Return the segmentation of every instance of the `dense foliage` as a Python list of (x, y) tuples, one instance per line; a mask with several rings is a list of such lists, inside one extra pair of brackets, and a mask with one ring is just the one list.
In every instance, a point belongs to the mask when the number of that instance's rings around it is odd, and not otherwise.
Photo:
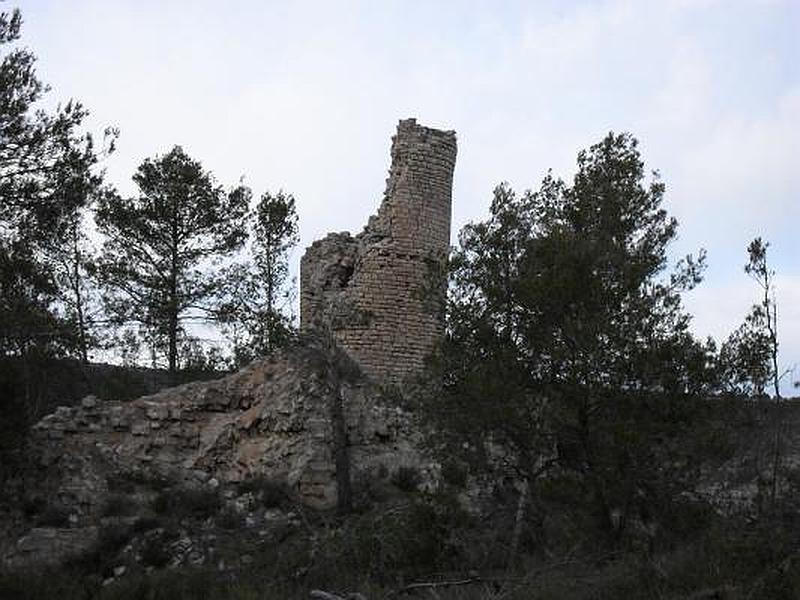
[[(49, 113), (37, 107), (48, 87), (37, 78), (34, 66), (35, 58), (29, 50), (13, 46), (20, 36), (22, 20), (18, 10), (0, 13), (0, 48), (2, 55), (0, 66), (0, 107), (0, 351), (1, 355), (56, 354), (72, 353), (83, 345), (78, 318), (71, 305), (58, 305), (63, 293), (58, 278), (58, 258), (69, 253), (72, 225), (102, 183), (95, 167), (99, 157), (92, 136), (79, 131), (87, 113), (80, 103), (71, 101)], [(110, 142), (113, 146), (114, 132), (109, 129)]]
[(649, 182), (634, 137), (611, 134), (578, 156), (577, 172), (571, 185), (547, 175), (538, 191), (518, 196), (506, 186), (496, 188), (488, 220), (464, 227), (452, 263), (452, 282), (447, 313), (447, 337), (436, 361), (445, 385), (426, 406), (451, 441), (448, 452), (466, 453), (471, 461), (484, 452), (478, 464), (509, 470), (531, 482), (557, 466), (564, 476), (577, 477), (581, 493), (609, 532), (620, 534), (632, 513), (659, 500), (652, 495), (664, 491), (661, 465), (668, 457), (677, 474), (692, 457), (668, 443), (692, 415), (692, 402), (717, 389), (713, 343), (696, 341), (688, 331), (689, 317), (682, 308), (679, 294), (700, 282), (704, 255), (686, 257), (665, 277), (668, 245), (676, 235), (677, 224), (661, 207), (665, 187), (654, 173)]

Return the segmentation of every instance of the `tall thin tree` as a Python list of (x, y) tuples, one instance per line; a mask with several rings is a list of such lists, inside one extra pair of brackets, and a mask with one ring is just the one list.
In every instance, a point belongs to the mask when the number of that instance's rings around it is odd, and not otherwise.
[(765, 394), (767, 388), (771, 386), (776, 399), (780, 399), (780, 381), (788, 371), (781, 373), (778, 366), (778, 352), (779, 348), (777, 316), (777, 305), (775, 296), (774, 271), (768, 264), (767, 255), (769, 244), (758, 237), (751, 241), (748, 247), (748, 261), (744, 268), (745, 272), (756, 282), (761, 290), (761, 299), (753, 304), (743, 323), (731, 334), (721, 347), (720, 358), (724, 381), (731, 391), (739, 393), (759, 395)]
[(251, 248), (252, 262), (237, 266), (239, 275), (232, 280), (234, 284), (229, 291), (228, 328), (232, 334), (236, 363), (248, 362), (257, 356), (267, 355), (288, 342), (291, 338), (294, 330), (290, 308), (294, 290), (289, 283), (289, 254), (298, 241), (298, 220), (293, 196), (280, 191), (276, 194), (263, 193), (255, 210)]
[(777, 305), (775, 295), (774, 277), (776, 273), (769, 266), (767, 260), (767, 250), (769, 246), (768, 242), (763, 242), (761, 238), (757, 236), (748, 246), (748, 262), (745, 266), (745, 271), (760, 287), (763, 295), (758, 305), (763, 316), (763, 325), (768, 341), (771, 366), (771, 377), (775, 398), (780, 399), (780, 375), (778, 367), (778, 354)]

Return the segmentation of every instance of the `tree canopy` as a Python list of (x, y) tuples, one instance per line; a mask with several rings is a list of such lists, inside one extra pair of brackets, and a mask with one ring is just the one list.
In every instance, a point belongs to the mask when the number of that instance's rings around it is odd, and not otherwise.
[(19, 355), (34, 349), (48, 353), (71, 352), (75, 345), (77, 337), (73, 321), (67, 318), (57, 303), (61, 290), (53, 260), (53, 249), (65, 246), (69, 235), (69, 224), (99, 189), (103, 178), (96, 168), (100, 153), (112, 150), (116, 131), (106, 130), (108, 146), (99, 153), (91, 135), (80, 130), (88, 111), (79, 102), (71, 101), (49, 113), (37, 106), (49, 88), (36, 76), (34, 55), (27, 49), (13, 46), (20, 36), (22, 20), (19, 10), (0, 13), (0, 83), (0, 236), (0, 350), (5, 354)]
[[(501, 446), (506, 462), (520, 475), (533, 481), (550, 463), (584, 474), (589, 495), (608, 519), (614, 505), (644, 486), (648, 462), (656, 449), (644, 426), (633, 426), (640, 411), (668, 411), (687, 397), (696, 397), (714, 388), (713, 343), (700, 343), (688, 332), (689, 317), (682, 308), (680, 294), (700, 282), (705, 255), (688, 256), (667, 274), (667, 247), (676, 235), (677, 223), (661, 206), (665, 189), (656, 172), (648, 178), (635, 139), (628, 134), (611, 134), (577, 156), (577, 171), (570, 185), (547, 174), (539, 190), (518, 196), (506, 184), (496, 188), (488, 220), (464, 227), (452, 263), (452, 279), (447, 312), (447, 336), (435, 363), (445, 384), (429, 408), (458, 443), (453, 446), (479, 452)], [(624, 464), (614, 458), (621, 453), (632, 458)]]
[(97, 225), (105, 240), (99, 270), (107, 289), (105, 299), (108, 312), (120, 323), (137, 323), (159, 353), (165, 355), (168, 369), (174, 372), (179, 368), (179, 346), (187, 321), (209, 321), (217, 318), (217, 296), (225, 285), (225, 260), (230, 259), (242, 246), (247, 236), (246, 222), (251, 192), (241, 184), (226, 192), (201, 165), (176, 146), (165, 155), (145, 160), (139, 167), (133, 178), (139, 189), (139, 196), (125, 199), (111, 192), (100, 199), (97, 211)]

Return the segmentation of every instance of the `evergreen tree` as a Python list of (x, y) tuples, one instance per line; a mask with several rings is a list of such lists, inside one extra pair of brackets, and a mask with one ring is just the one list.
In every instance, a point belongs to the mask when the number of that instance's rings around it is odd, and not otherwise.
[(239, 266), (235, 284), (230, 291), (228, 310), (228, 328), (233, 338), (235, 359), (238, 364), (246, 363), (258, 356), (264, 356), (283, 346), (291, 339), (294, 332), (291, 316), (285, 311), (294, 297), (292, 287), (287, 286), (289, 274), (288, 255), (298, 241), (298, 223), (293, 196), (280, 191), (275, 195), (268, 193), (263, 194), (255, 210), (251, 249), (252, 263)]
[[(87, 114), (79, 102), (71, 101), (50, 113), (36, 107), (48, 88), (37, 78), (34, 67), (35, 58), (29, 50), (13, 47), (20, 34), (22, 19), (18, 10), (0, 13), (0, 83), (0, 215), (0, 353), (20, 356), (30, 351), (48, 355), (73, 351), (80, 336), (71, 319), (65, 318), (58, 301), (63, 295), (56, 273), (52, 249), (66, 246), (64, 223), (72, 219), (96, 192), (102, 177), (94, 169), (99, 157), (91, 135), (78, 132)], [(116, 132), (108, 129), (109, 141), (108, 151), (112, 150)]]
[(119, 324), (137, 324), (157, 354), (166, 356), (167, 368), (174, 373), (179, 367), (179, 348), (186, 335), (186, 324), (214, 322), (218, 317), (218, 297), (226, 282), (224, 261), (231, 259), (244, 243), (247, 236), (246, 221), (251, 191), (240, 185), (227, 193), (201, 165), (177, 146), (165, 155), (144, 160), (133, 177), (140, 194), (133, 198), (122, 198), (110, 193), (100, 199), (96, 217), (99, 229), (105, 237), (99, 271), (105, 290), (104, 299), (108, 313)]
[[(681, 308), (680, 293), (700, 282), (704, 256), (686, 257), (668, 277), (664, 277), (667, 246), (675, 237), (677, 224), (661, 206), (665, 188), (655, 172), (649, 182), (634, 137), (610, 134), (603, 141), (578, 154), (577, 172), (570, 186), (548, 174), (538, 191), (518, 196), (505, 185), (496, 188), (488, 220), (466, 226), (459, 235), (460, 247), (453, 256), (447, 315), (447, 337), (435, 361), (444, 386), (424, 408), (440, 426), (437, 442), (453, 441), (447, 447), (451, 457), (467, 452), (487, 465), (500, 458), (524, 480), (532, 482), (554, 464), (578, 476), (589, 503), (610, 530), (619, 529), (618, 506), (630, 511), (654, 489), (648, 482), (663, 475), (650, 468), (661, 460), (655, 454), (668, 451), (655, 441), (665, 438), (664, 431), (684, 426), (686, 398), (699, 397), (714, 388), (713, 343), (699, 344), (688, 332), (689, 317)], [(675, 456), (671, 466), (683, 465)]]
[(725, 382), (732, 391), (744, 394), (763, 395), (767, 387), (771, 382), (775, 398), (780, 398), (780, 380), (783, 374), (779, 372), (777, 357), (778, 353), (777, 312), (774, 285), (774, 272), (769, 266), (767, 260), (768, 243), (763, 242), (761, 238), (756, 238), (748, 246), (748, 263), (744, 266), (745, 271), (760, 287), (763, 295), (759, 302), (753, 305), (741, 326), (731, 334), (721, 348), (720, 357)]

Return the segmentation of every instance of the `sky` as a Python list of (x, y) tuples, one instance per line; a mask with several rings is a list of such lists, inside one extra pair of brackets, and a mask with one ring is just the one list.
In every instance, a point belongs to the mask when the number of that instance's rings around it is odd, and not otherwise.
[(667, 187), (665, 208), (680, 221), (679, 237), (671, 249), (674, 260), (705, 247), (709, 265), (704, 283), (684, 297), (697, 335), (722, 341), (743, 319), (760, 290), (743, 272), (748, 242), (758, 235), (770, 242), (768, 258), (775, 270), (782, 369), (800, 362), (800, 0), (508, 1), (400, 1), (328, 2), (92, 0), (31, 0), (5, 3), (23, 10), (23, 43), (37, 55), (39, 76), (51, 86), (48, 103), (77, 98), (92, 112), (86, 125), (97, 133), (110, 124), (121, 129), (117, 152), (105, 161), (107, 179), (126, 194), (136, 193), (130, 177), (144, 158), (162, 154), (178, 143), (226, 186), (243, 180), (257, 194), (282, 189), (296, 196), (302, 241), (292, 260), (295, 272), (303, 248), (329, 231), (360, 231), (381, 200), (389, 163), (389, 141), (399, 118), (416, 117), (421, 124), (457, 131), (459, 150), (454, 183), (452, 241), (463, 224), (486, 217), (493, 187), (504, 181), (519, 191), (537, 187), (548, 169), (568, 180), (574, 172), (576, 154), (612, 131), (628, 131), (637, 137), (648, 169), (657, 169)]

